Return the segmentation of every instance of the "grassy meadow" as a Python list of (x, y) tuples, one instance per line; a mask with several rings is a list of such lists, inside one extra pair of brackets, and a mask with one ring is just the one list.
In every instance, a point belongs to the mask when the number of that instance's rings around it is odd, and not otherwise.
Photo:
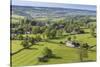
[(12, 67), (24, 66), (28, 66), (50, 64), (60, 64), (69, 63), (88, 62), (92, 62), (96, 61), (96, 14), (95, 16), (96, 11), (87, 10), (71, 9), (55, 8), (57, 9), (45, 7), (38, 7), (20, 6), (12, 6), (13, 9), (11, 10), (13, 11), (11, 19), (11, 38), (10, 36), (11, 42), (11, 59)]
[[(17, 54), (13, 56), (12, 57), (12, 62), (13, 66), (29, 66), (41, 64), (53, 64), (68, 63), (73, 63), (80, 62), (78, 50), (77, 48), (71, 48), (59, 43), (61, 41), (63, 41), (67, 39), (67, 35), (59, 39), (54, 39), (50, 40), (47, 42), (41, 42), (37, 43), (38, 45), (31, 46), (31, 49), (27, 50), (29, 49), (26, 49)], [(49, 48), (51, 48), (51, 50), (52, 50), (55, 55), (56, 53), (56, 58), (53, 58), (49, 59), (49, 62), (39, 62), (37, 58), (41, 55), (42, 48), (45, 47), (45, 46)], [(79, 35), (80, 34), (76, 35), (77, 39), (77, 40), (89, 43), (91, 45), (95, 45), (96, 43), (96, 38), (93, 38), (89, 35), (91, 34), (81, 34)], [(13, 53), (14, 51), (18, 51), (19, 49), (24, 48), (20, 45), (17, 44), (20, 44), (21, 41), (19, 40), (12, 40), (12, 45), (11, 43), (13, 50), (12, 48)], [(84, 60), (90, 60), (95, 61), (96, 59), (96, 52), (88, 51), (89, 57)], [(93, 49), (93, 50), (97, 50), (95, 49), (97, 48)]]

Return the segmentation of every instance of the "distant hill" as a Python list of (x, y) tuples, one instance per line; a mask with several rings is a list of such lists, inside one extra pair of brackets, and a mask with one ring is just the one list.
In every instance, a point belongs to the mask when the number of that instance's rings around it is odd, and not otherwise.
[(46, 17), (53, 18), (65, 17), (69, 16), (80, 15), (86, 15), (95, 16), (96, 15), (96, 11), (92, 10), (88, 10), (84, 9), (85, 10), (81, 9), (76, 9), (68, 8), (54, 7), (43, 7), (29, 6), (25, 6), (11, 5), (12, 14), (15, 15), (27, 17), (32, 18)]
[(74, 4), (60, 3), (55, 3), (43, 2), (29, 1), (18, 0), (14, 0), (13, 2), (12, 0), (12, 5), (26, 6), (30, 6), (41, 7), (39, 6), (44, 7), (48, 7), (61, 8), (65, 8), (76, 9), (87, 10), (91, 10), (96, 11), (96, 5), (86, 5), (78, 4)]

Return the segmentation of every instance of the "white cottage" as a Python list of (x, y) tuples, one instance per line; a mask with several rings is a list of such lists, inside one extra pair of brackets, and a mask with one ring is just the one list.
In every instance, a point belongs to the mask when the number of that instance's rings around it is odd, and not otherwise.
[(79, 43), (72, 41), (67, 41), (65, 42), (66, 46), (71, 47), (79, 47), (81, 45)]
[(74, 44), (73, 46), (72, 41), (68, 41), (64, 44), (66, 44), (66, 46), (70, 47), (74, 47)]

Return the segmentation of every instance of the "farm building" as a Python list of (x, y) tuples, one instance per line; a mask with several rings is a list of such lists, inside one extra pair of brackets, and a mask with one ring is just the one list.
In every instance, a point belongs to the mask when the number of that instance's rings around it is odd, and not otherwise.
[(75, 47), (79, 48), (80, 46), (81, 45), (77, 42), (71, 41), (67, 41), (65, 42), (66, 46), (71, 47)]

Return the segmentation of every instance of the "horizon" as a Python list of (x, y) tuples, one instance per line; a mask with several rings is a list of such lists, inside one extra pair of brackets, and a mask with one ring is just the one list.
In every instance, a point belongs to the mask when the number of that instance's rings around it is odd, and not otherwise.
[(22, 0), (18, 1), (20, 0), (15, 1), (17, 0), (12, 0), (11, 3), (11, 5), (20, 6), (28, 6), (41, 7), (47, 7), (60, 8), (67, 8), (74, 9), (87, 10), (91, 10), (96, 11), (96, 5), (90, 5), (84, 4), (86, 5), (80, 4), (69, 4), (65, 3), (67, 4), (63, 3), (53, 3), (47, 2), (43, 2), (29, 1), (20, 1)]

